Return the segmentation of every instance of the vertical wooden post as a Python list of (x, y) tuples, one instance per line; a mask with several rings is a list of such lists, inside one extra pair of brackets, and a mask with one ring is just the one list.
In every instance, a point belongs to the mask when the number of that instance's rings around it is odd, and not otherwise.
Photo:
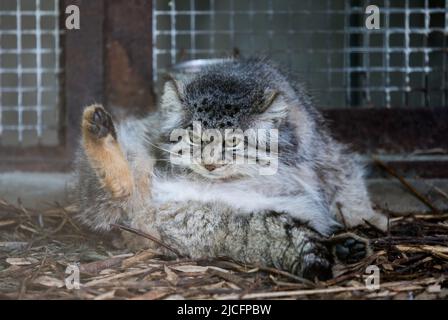
[[(76, 147), (80, 132), (80, 123), (83, 107), (93, 103), (102, 103), (117, 116), (122, 116), (144, 114), (154, 109), (154, 99), (152, 77), (152, 0), (61, 0), (61, 26), (64, 30), (62, 64), (64, 68), (64, 73), (62, 77), (62, 93), (61, 102), (63, 106), (61, 114), (61, 118), (63, 139), (70, 154)], [(80, 10), (80, 30), (65, 30), (65, 8), (70, 5), (77, 5)]]
[[(70, 154), (76, 147), (80, 132), (80, 124), (82, 111), (84, 106), (94, 103), (104, 103), (104, 35), (103, 31), (104, 27), (104, 16), (105, 0), (63, 0), (61, 3), (61, 27), (64, 31), (62, 65), (64, 66), (62, 103), (64, 107), (61, 120), (65, 127), (65, 140), (67, 148)], [(65, 30), (65, 8), (70, 5), (77, 5), (80, 10), (80, 30)]]
[(106, 7), (105, 34), (105, 93), (106, 103), (115, 114), (121, 114), (125, 116), (131, 114), (144, 114), (154, 109), (154, 97), (152, 79), (152, 0), (107, 0), (105, 3)]

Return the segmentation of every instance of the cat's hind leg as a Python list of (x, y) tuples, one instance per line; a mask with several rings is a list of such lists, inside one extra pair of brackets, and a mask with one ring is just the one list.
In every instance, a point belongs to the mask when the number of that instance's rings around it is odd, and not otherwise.
[(240, 215), (231, 208), (217, 204), (191, 203), (172, 203), (158, 208), (156, 226), (162, 240), (177, 249), (184, 255), (195, 259), (214, 258), (225, 256), (241, 263), (269, 267), (274, 267), (311, 280), (319, 279), (324, 280), (331, 278), (332, 255), (319, 234), (305, 226), (297, 223), (288, 215), (274, 212), (245, 215)]

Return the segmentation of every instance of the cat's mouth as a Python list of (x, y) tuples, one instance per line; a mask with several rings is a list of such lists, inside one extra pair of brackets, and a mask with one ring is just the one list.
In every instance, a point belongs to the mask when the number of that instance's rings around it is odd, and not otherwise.
[(219, 180), (226, 180), (234, 178), (241, 177), (241, 173), (235, 170), (234, 166), (227, 164), (206, 164), (198, 163), (190, 166), (191, 170), (206, 178), (210, 179)]

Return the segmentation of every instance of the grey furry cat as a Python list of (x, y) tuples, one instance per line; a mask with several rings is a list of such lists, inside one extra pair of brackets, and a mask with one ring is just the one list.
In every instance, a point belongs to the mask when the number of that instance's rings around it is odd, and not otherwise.
[[(326, 240), (343, 225), (353, 227), (368, 222), (382, 229), (386, 226), (386, 218), (372, 209), (363, 177), (363, 169), (354, 154), (331, 137), (320, 114), (316, 110), (302, 86), (295, 84), (269, 62), (255, 59), (243, 60), (230, 60), (206, 68), (199, 73), (166, 81), (157, 112), (142, 119), (128, 119), (114, 124), (111, 117), (101, 105), (95, 105), (85, 108), (82, 123), (82, 140), (77, 162), (77, 195), (80, 209), (79, 220), (96, 230), (108, 231), (112, 223), (121, 223), (149, 233), (178, 249), (182, 254), (194, 258), (209, 258), (225, 256), (241, 262), (279, 268), (303, 277), (324, 279), (331, 276), (331, 267), (335, 257), (344, 262), (356, 261), (364, 257), (368, 251), (365, 243), (353, 236), (340, 241), (336, 250), (328, 245)], [(192, 162), (173, 161), (172, 130), (184, 129), (191, 133), (194, 122), (201, 124), (203, 128), (221, 131), (228, 129), (276, 129), (278, 133), (277, 165), (275, 174), (263, 175), (258, 173), (263, 165), (259, 160), (249, 163), (216, 163), (212, 161)], [(255, 147), (245, 141), (241, 144), (250, 150)], [(185, 143), (192, 144), (191, 140), (185, 139)]]

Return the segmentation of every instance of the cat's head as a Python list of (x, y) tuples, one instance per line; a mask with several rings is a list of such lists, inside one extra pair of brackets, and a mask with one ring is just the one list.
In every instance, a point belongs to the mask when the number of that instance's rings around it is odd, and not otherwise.
[(259, 174), (274, 174), (278, 163), (279, 152), (290, 150), (297, 142), (295, 130), (289, 123), (292, 118), (297, 118), (297, 109), (292, 105), (297, 104), (295, 92), (287, 81), (278, 71), (268, 64), (258, 61), (230, 61), (208, 67), (199, 73), (180, 79), (171, 79), (166, 82), (160, 104), (161, 122), (164, 149), (170, 148), (172, 164), (211, 179), (228, 179)]

